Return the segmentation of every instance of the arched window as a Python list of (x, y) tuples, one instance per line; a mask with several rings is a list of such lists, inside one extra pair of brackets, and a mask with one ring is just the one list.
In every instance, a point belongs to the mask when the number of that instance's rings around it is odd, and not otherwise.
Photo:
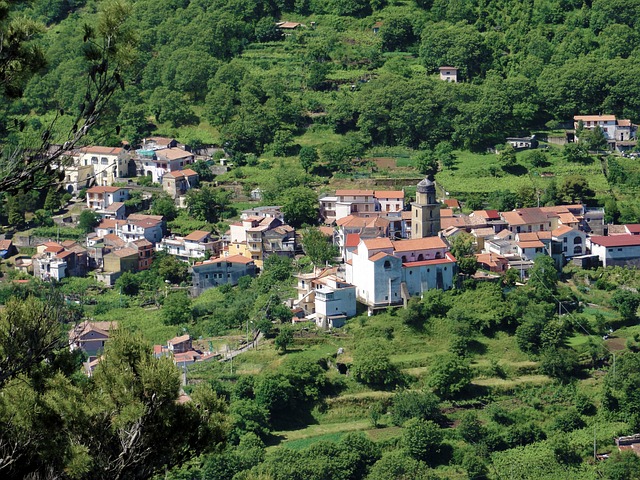
[(406, 256), (403, 255), (401, 258), (402, 262), (405, 263), (407, 262), (407, 260)]
[(441, 252), (436, 252), (435, 258), (437, 259), (442, 258), (442, 256)]
[(574, 254), (582, 254), (582, 247), (578, 245), (574, 247)]
[(391, 268), (391, 262), (389, 260), (385, 260), (384, 265), (383, 263), (384, 270), (385, 268), (387, 270)]
[(417, 258), (417, 261), (423, 261), (424, 259), (424, 258), (423, 254), (419, 254)]
[(580, 245), (582, 244), (582, 240), (581, 237), (577, 236), (579, 237), (574, 237), (574, 242), (573, 240), (574, 245)]

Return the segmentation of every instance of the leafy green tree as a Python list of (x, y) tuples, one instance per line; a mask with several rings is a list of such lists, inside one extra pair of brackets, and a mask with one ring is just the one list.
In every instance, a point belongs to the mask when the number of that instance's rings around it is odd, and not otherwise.
[(395, 394), (392, 400), (391, 413), (391, 420), (394, 425), (401, 426), (409, 419), (415, 418), (437, 422), (441, 422), (443, 417), (439, 407), (439, 398), (434, 394), (430, 392), (402, 391)]
[(640, 468), (640, 458), (632, 451), (617, 452), (617, 451), (612, 453), (610, 457), (602, 467), (604, 477), (610, 480), (634, 480), (638, 478), (637, 474)]
[(283, 353), (287, 353), (287, 348), (293, 344), (293, 333), (291, 329), (287, 327), (283, 327), (278, 334), (275, 339), (274, 344), (277, 350), (281, 351)]
[(86, 210), (82, 211), (78, 218), (78, 228), (86, 233), (92, 232), (95, 227), (100, 223), (101, 217), (97, 213), (92, 210)]
[(179, 284), (186, 281), (188, 278), (188, 264), (179, 260), (174, 256), (159, 252), (156, 252), (154, 261), (152, 264), (152, 270), (162, 279), (168, 281), (173, 284)]
[(471, 79), (480, 73), (484, 68), (484, 63), (489, 57), (483, 36), (469, 24), (461, 23), (454, 25), (447, 22), (439, 22), (431, 25), (423, 31), (422, 40), (420, 47), (420, 58), (429, 71), (436, 71), (440, 66), (449, 65), (459, 68), (460, 75), (464, 78)]
[(413, 419), (406, 422), (403, 437), (403, 444), (405, 448), (414, 459), (424, 461), (431, 465), (437, 464), (439, 459), (439, 455), (443, 439), (443, 434), (439, 426), (433, 422), (419, 419)]
[(187, 192), (186, 199), (188, 211), (194, 218), (211, 223), (215, 223), (223, 218), (225, 209), (230, 203), (232, 192), (222, 189), (216, 189), (212, 187), (204, 186), (199, 189), (192, 189)]
[(232, 441), (237, 440), (247, 433), (253, 433), (257, 435), (261, 438), (266, 438), (269, 433), (269, 413), (266, 408), (249, 399), (240, 399), (232, 401), (229, 411), (229, 418), (232, 426), (232, 430), (230, 436)]
[(302, 234), (302, 245), (305, 253), (316, 267), (321, 267), (330, 262), (336, 257), (339, 256), (339, 251), (337, 247), (332, 244), (332, 239), (324, 234), (317, 228), (311, 228), (311, 227), (304, 230)]
[(584, 144), (587, 150), (591, 151), (608, 150), (609, 147), (608, 142), (603, 130), (597, 126), (594, 128), (585, 130), (580, 138), (580, 142)]
[(394, 388), (401, 380), (400, 372), (396, 366), (391, 363), (389, 357), (377, 348), (369, 348), (361, 347), (356, 350), (351, 368), (354, 378), (359, 382), (374, 387), (386, 389)]
[(208, 182), (213, 180), (214, 176), (209, 166), (206, 161), (202, 160), (198, 160), (190, 166), (197, 174), (198, 172), (198, 177), (199, 181)]
[(193, 112), (178, 92), (162, 87), (157, 87), (149, 99), (151, 112), (160, 123), (168, 122), (173, 128), (195, 123), (196, 118)]
[(38, 226), (49, 227), (53, 226), (54, 222), (50, 211), (41, 209), (35, 211), (34, 213), (33, 222)]
[(640, 295), (636, 293), (626, 290), (617, 289), (611, 297), (610, 303), (613, 308), (617, 310), (625, 321), (633, 321), (637, 319), (637, 311), (640, 304)]
[(557, 293), (558, 273), (553, 260), (549, 255), (539, 255), (534, 259), (534, 264), (529, 273), (529, 279), (528, 284), (534, 291), (537, 297), (550, 300), (554, 300), (551, 297)]
[(452, 354), (444, 354), (435, 358), (431, 368), (428, 383), (434, 390), (437, 394), (443, 398), (454, 398), (468, 387), (472, 378), (472, 372), (467, 361), (464, 359)]
[(476, 444), (483, 440), (486, 433), (484, 427), (478, 418), (478, 415), (474, 412), (465, 412), (461, 418), (457, 430), (462, 439), (472, 444)]
[(61, 205), (61, 195), (54, 187), (50, 187), (47, 192), (44, 204), (43, 209), (52, 212), (58, 211)]
[(524, 157), (527, 162), (531, 164), (532, 167), (539, 168), (544, 167), (548, 165), (548, 158), (546, 154), (541, 150), (535, 149), (536, 150), (531, 150), (525, 153)]
[(574, 376), (579, 364), (577, 352), (569, 348), (562, 348), (550, 347), (542, 351), (540, 359), (541, 359), (540, 367), (542, 372), (547, 375), (563, 382), (568, 382)]
[(176, 206), (174, 201), (167, 195), (158, 195), (153, 199), (151, 207), (151, 213), (154, 215), (160, 215), (164, 217), (167, 221), (171, 221), (175, 219), (178, 214), (178, 210)]
[(416, 39), (411, 18), (407, 15), (391, 15), (385, 19), (384, 24), (380, 30), (379, 34), (383, 51), (388, 51), (405, 50), (414, 43)]
[(300, 163), (305, 172), (309, 173), (317, 163), (319, 159), (318, 153), (315, 147), (309, 147), (305, 146), (300, 149), (299, 156)]
[(173, 325), (190, 322), (193, 318), (191, 307), (191, 301), (185, 292), (172, 292), (165, 298), (161, 312), (163, 320), (166, 325)]
[(516, 153), (515, 149), (509, 143), (502, 148), (500, 150), (498, 154), (498, 160), (500, 164), (504, 167), (510, 167), (514, 166), (517, 162)]
[(436, 174), (438, 170), (438, 161), (435, 154), (432, 150), (424, 150), (419, 152), (414, 159), (414, 161), (418, 170), (421, 174), (432, 176)]
[(318, 223), (319, 215), (319, 206), (318, 199), (314, 191), (304, 187), (294, 187), (282, 193), (281, 198), (282, 211), (288, 224), (296, 228), (306, 225), (314, 225)]
[(275, 19), (271, 17), (263, 17), (256, 23), (255, 28), (255, 37), (258, 42), (268, 42), (280, 40), (282, 37), (282, 32), (277, 28)]
[(138, 294), (141, 287), (140, 282), (141, 278), (135, 274), (130, 272), (124, 272), (116, 281), (114, 286), (115, 290), (129, 296), (134, 296)]
[(443, 167), (449, 169), (455, 165), (456, 158), (453, 152), (453, 148), (450, 142), (446, 141), (440, 141), (436, 146), (434, 150), (434, 154)]
[(558, 189), (560, 197), (566, 202), (573, 203), (585, 203), (595, 196), (595, 192), (590, 188), (587, 180), (584, 176), (578, 175), (568, 175), (563, 180)]
[(429, 470), (427, 465), (423, 462), (415, 459), (402, 450), (393, 450), (384, 454), (381, 459), (374, 464), (367, 479), (372, 480), (405, 480), (409, 479), (420, 480), (435, 480), (439, 478)]
[(146, 117), (146, 107), (142, 104), (124, 103), (121, 108), (118, 117), (118, 122), (121, 128), (121, 135), (133, 146), (139, 145), (141, 141), (149, 132), (149, 123)]
[(458, 267), (461, 273), (468, 275), (473, 275), (477, 269), (477, 263), (475, 255), (475, 240), (473, 236), (465, 233), (462, 233), (453, 237), (450, 242), (451, 246), (451, 252), (457, 260)]
[(586, 146), (584, 144), (576, 143), (569, 143), (564, 146), (562, 154), (564, 159), (569, 162), (574, 163), (580, 163), (584, 164), (588, 163), (592, 160), (588, 153)]

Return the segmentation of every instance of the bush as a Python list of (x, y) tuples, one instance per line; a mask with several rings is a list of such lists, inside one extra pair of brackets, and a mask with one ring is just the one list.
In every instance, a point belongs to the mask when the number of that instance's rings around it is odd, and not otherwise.
[(394, 387), (401, 382), (401, 374), (398, 368), (390, 362), (389, 357), (377, 349), (365, 350), (360, 348), (356, 353), (351, 369), (355, 379), (359, 382), (375, 388), (389, 389)]
[(454, 354), (446, 354), (436, 357), (431, 371), (428, 382), (430, 386), (434, 388), (435, 393), (444, 398), (452, 398), (456, 396), (466, 389), (470, 383), (472, 378), (472, 372), (467, 361)]
[(439, 408), (439, 399), (435, 394), (428, 392), (402, 391), (393, 396), (391, 410), (391, 419), (393, 424), (399, 426), (403, 425), (408, 420), (414, 418), (425, 420), (431, 420), (439, 423), (443, 417)]

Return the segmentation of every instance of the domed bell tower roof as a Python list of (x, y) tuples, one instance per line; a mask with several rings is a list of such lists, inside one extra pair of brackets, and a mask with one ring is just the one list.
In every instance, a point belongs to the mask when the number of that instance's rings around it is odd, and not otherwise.
[(435, 193), (436, 189), (435, 187), (435, 183), (427, 177), (424, 178), (426, 179), (424, 179), (417, 184), (417, 192), (422, 193)]

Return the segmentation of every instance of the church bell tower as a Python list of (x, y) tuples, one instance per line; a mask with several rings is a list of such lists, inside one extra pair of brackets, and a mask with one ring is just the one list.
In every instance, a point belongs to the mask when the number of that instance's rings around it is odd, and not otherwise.
[(427, 177), (418, 183), (416, 193), (416, 201), (412, 203), (412, 220), (411, 239), (437, 236), (441, 228), (440, 215), (440, 205), (437, 201), (435, 183)]

